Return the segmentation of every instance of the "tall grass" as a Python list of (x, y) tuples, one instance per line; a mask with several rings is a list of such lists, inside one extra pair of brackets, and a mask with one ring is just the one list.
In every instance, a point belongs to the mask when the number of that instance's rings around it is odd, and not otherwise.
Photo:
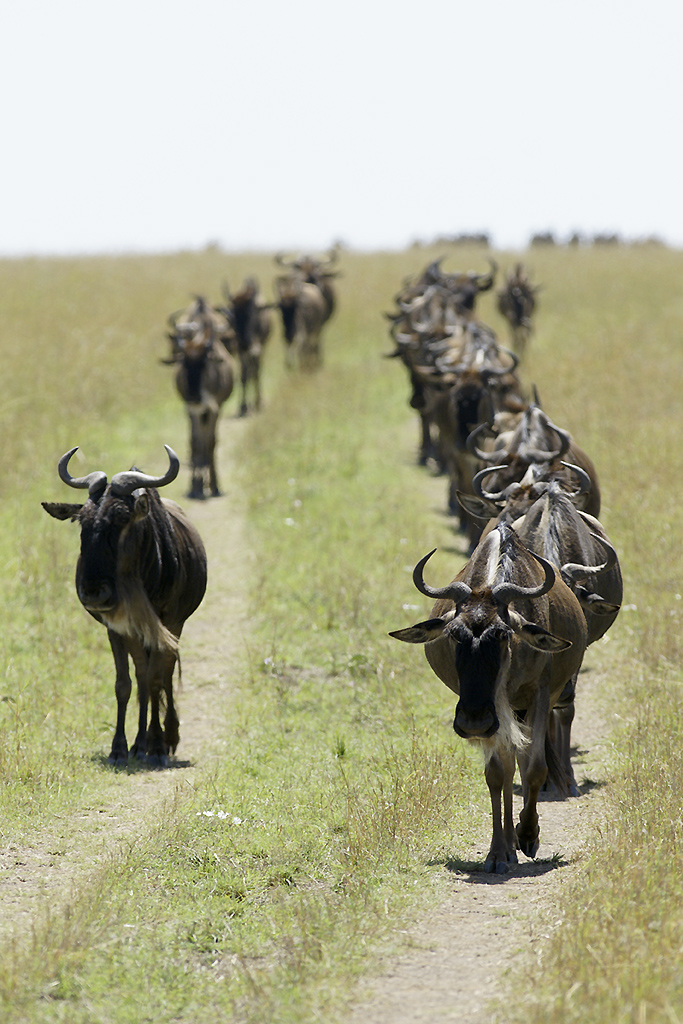
[[(39, 915), (32, 939), (5, 952), (0, 969), (0, 1005), (10, 1021), (287, 1021), (334, 1020), (378, 941), (387, 941), (398, 915), (438, 897), (441, 865), (488, 834), (487, 801), (478, 760), (451, 736), (452, 700), (414, 651), (397, 648), (386, 632), (424, 616), (430, 604), (414, 592), (408, 569), (431, 547), (438, 546), (433, 574), (446, 576), (465, 561), (462, 543), (443, 514), (445, 485), (414, 466), (417, 431), (401, 366), (380, 357), (391, 348), (381, 314), (403, 278), (438, 253), (413, 251), (399, 254), (344, 255), (339, 312), (326, 337), (325, 368), (313, 377), (285, 376), (276, 338), (268, 354), (267, 409), (251, 422), (239, 454), (239, 482), (248, 496), (250, 626), (222, 752), (138, 836), (85, 879), (63, 910)], [(676, 871), (663, 872), (678, 858), (678, 733), (671, 720), (679, 705), (681, 533), (671, 482), (682, 353), (679, 332), (683, 255), (663, 250), (559, 251), (533, 253), (533, 276), (544, 283), (537, 329), (523, 374), (538, 385), (545, 408), (595, 459), (603, 486), (605, 524), (621, 555), (627, 602), (608, 644), (611, 699), (627, 721), (608, 834), (596, 835), (587, 880), (565, 901), (565, 919), (533, 980), (532, 1014), (550, 1019), (625, 1020), (678, 1005), (675, 959), (681, 893)], [(54, 469), (61, 452), (80, 442), (85, 463), (116, 472), (133, 457), (144, 468), (157, 466), (163, 441), (185, 450), (185, 427), (165, 367), (164, 318), (194, 291), (217, 295), (219, 281), (255, 270), (267, 282), (272, 271), (266, 257), (230, 257), (208, 252), (165, 257), (0, 263), (0, 339), (17, 415), (5, 414), (5, 445), (1, 454), (0, 564), (9, 626), (1, 687), (0, 805), (7, 837), (78, 808), (85, 799), (112, 799), (117, 786), (95, 755), (105, 750), (113, 715), (109, 659), (100, 633), (75, 606), (72, 581), (75, 541), (66, 527), (54, 528), (38, 504), (63, 492)], [(657, 962), (657, 988), (643, 968), (636, 982), (626, 965), (636, 954)], [(506, 336), (490, 295), (482, 297), (480, 315)], [(458, 252), (449, 263), (469, 269), (482, 266), (481, 252)]]

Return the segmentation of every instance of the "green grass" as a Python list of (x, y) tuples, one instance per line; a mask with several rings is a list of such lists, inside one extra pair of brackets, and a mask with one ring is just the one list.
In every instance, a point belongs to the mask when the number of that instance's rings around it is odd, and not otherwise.
[[(463, 546), (442, 514), (446, 486), (413, 465), (417, 436), (403, 367), (380, 357), (391, 348), (382, 316), (404, 276), (420, 269), (436, 252), (344, 254), (339, 313), (326, 336), (325, 368), (312, 378), (284, 375), (278, 336), (268, 353), (265, 411), (251, 421), (239, 459), (239, 484), (248, 496), (250, 627), (223, 746), (138, 835), (86, 878), (64, 908), (38, 914), (34, 933), (5, 952), (0, 968), (1, 1017), (12, 1021), (331, 1021), (341, 1013), (354, 983), (403, 917), (438, 899), (442, 865), (488, 835), (488, 801), (478, 758), (451, 734), (452, 699), (415, 651), (398, 646), (386, 633), (420, 617), (430, 605), (414, 591), (408, 570), (433, 545), (435, 579), (463, 564)], [(681, 528), (671, 470), (679, 448), (674, 417), (680, 412), (683, 253), (635, 248), (610, 251), (557, 250), (532, 253), (533, 276), (545, 284), (524, 378), (538, 385), (545, 408), (594, 457), (604, 489), (604, 523), (620, 553), (629, 605), (616, 622), (607, 651), (612, 699), (625, 720), (608, 817), (539, 970), (525, 972), (525, 1020), (675, 1020), (680, 1010), (680, 794)], [(38, 502), (63, 498), (55, 461), (71, 445), (82, 444), (86, 464), (116, 472), (132, 460), (154, 469), (165, 441), (185, 453), (185, 426), (163, 357), (165, 316), (198, 290), (217, 298), (220, 284), (254, 269), (266, 283), (274, 272), (267, 256), (229, 257), (211, 251), (165, 257), (0, 263), (0, 332), (7, 390), (0, 461), (0, 565), (6, 620), (0, 680), (0, 809), (3, 839), (16, 842), (93, 802), (115, 801), (128, 777), (108, 773), (99, 759), (110, 741), (113, 715), (110, 657), (101, 632), (77, 606), (72, 590), (77, 529), (51, 523)], [(480, 269), (482, 253), (457, 251), (446, 266)], [(480, 316), (505, 335), (490, 295), (481, 300)]]

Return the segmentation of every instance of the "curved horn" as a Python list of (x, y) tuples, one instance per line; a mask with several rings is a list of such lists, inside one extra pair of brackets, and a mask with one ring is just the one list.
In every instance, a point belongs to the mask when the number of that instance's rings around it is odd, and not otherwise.
[(492, 593), (495, 599), (506, 605), (518, 598), (536, 598), (542, 596), (551, 590), (555, 581), (555, 570), (551, 564), (528, 548), (529, 552), (544, 569), (545, 577), (544, 582), (536, 587), (523, 587), (517, 584), (507, 583), (500, 584), (492, 588)]
[(519, 364), (520, 358), (516, 353), (509, 349), (501, 345), (498, 345), (499, 351), (504, 353), (509, 356), (512, 361), (512, 366), (508, 368), (507, 372), (514, 372), (517, 368)]
[(472, 488), (475, 495), (486, 500), (494, 502), (500, 502), (505, 500), (505, 489), (499, 492), (495, 493), (484, 491), (482, 484), (482, 480), (488, 475), (500, 470), (507, 469), (508, 465), (498, 465), (484, 468), (475, 474), (472, 481)]
[(596, 576), (608, 571), (616, 565), (617, 561), (617, 555), (613, 546), (606, 539), (591, 531), (591, 536), (604, 548), (606, 555), (606, 562), (595, 566), (587, 566), (576, 563), (567, 563), (561, 567), (561, 573), (566, 582), (570, 583), (574, 583), (591, 576)]
[(496, 436), (488, 423), (485, 422), (478, 425), (468, 436), (466, 442), (466, 447), (467, 451), (478, 459), (483, 462), (491, 463), (497, 460), (508, 458), (510, 454), (504, 449), (498, 449), (493, 452), (486, 452), (478, 448), (476, 444), (479, 433), (488, 432), (488, 436)]
[(163, 445), (169, 457), (169, 468), (162, 477), (153, 477), (136, 470), (115, 474), (111, 482), (111, 491), (118, 496), (126, 496), (131, 494), (136, 488), (149, 487), (159, 488), (172, 482), (178, 474), (180, 466), (180, 461), (177, 455), (168, 445)]
[(572, 496), (576, 497), (581, 494), (588, 493), (592, 487), (590, 476), (580, 467), (562, 460), (561, 464), (576, 475), (579, 479), (579, 488)]
[(418, 562), (413, 571), (413, 582), (418, 591), (428, 597), (449, 599), (457, 603), (463, 600), (472, 593), (471, 588), (465, 583), (455, 581), (443, 588), (434, 588), (424, 583), (423, 572), (426, 562), (430, 559), (437, 549), (435, 548)]
[(485, 291), (490, 289), (493, 285), (498, 268), (497, 262), (489, 258), (487, 261), (490, 267), (490, 271), (488, 275), (479, 275), (475, 273), (470, 275), (473, 282), (477, 285), (478, 291)]
[(98, 497), (105, 488), (107, 484), (107, 475), (102, 471), (94, 471), (83, 477), (75, 478), (70, 475), (67, 467), (70, 460), (80, 446), (76, 446), (62, 456), (59, 461), (58, 466), (59, 475), (63, 482), (74, 488), (81, 489), (88, 488), (90, 497), (94, 500)]

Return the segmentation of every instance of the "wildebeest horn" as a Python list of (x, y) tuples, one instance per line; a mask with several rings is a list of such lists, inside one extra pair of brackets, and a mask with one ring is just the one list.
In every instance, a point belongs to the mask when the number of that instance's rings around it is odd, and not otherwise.
[(613, 546), (604, 538), (598, 534), (591, 531), (591, 536), (604, 548), (606, 555), (606, 561), (596, 566), (587, 566), (576, 563), (567, 563), (561, 567), (561, 573), (566, 582), (574, 583), (591, 576), (597, 576), (612, 569), (617, 564), (617, 555)]
[(492, 588), (492, 593), (495, 599), (506, 605), (518, 598), (536, 598), (548, 593), (553, 587), (555, 580), (555, 571), (552, 565), (542, 557), (529, 550), (529, 552), (543, 568), (545, 572), (545, 578), (542, 584), (536, 587), (524, 587), (516, 584), (508, 583), (500, 584)]
[(147, 487), (159, 488), (172, 482), (178, 474), (180, 466), (180, 461), (176, 453), (168, 445), (164, 445), (169, 458), (169, 467), (166, 473), (160, 477), (154, 477), (136, 470), (115, 474), (111, 481), (111, 491), (118, 496), (125, 496), (129, 495), (138, 488)]
[(483, 469), (476, 473), (472, 481), (472, 487), (474, 494), (481, 498), (494, 502), (504, 501), (505, 497), (505, 489), (497, 493), (488, 492), (483, 489), (482, 484), (482, 480), (488, 475), (500, 470), (507, 469), (507, 465), (498, 465), (496, 466), (490, 466)]
[(479, 291), (489, 290), (493, 285), (498, 268), (497, 262), (489, 258), (487, 261), (490, 267), (490, 271), (488, 275), (479, 275), (473, 272), (470, 276), (474, 283), (475, 282)]
[(561, 464), (576, 475), (579, 479), (579, 489), (574, 494), (575, 497), (581, 494), (588, 493), (591, 488), (591, 481), (589, 475), (579, 466), (562, 461)]
[(459, 581), (455, 581), (445, 587), (439, 588), (434, 588), (425, 583), (423, 577), (424, 566), (437, 549), (435, 548), (420, 560), (416, 565), (413, 571), (413, 582), (418, 591), (427, 597), (449, 599), (457, 603), (471, 595), (472, 591), (468, 585)]
[(90, 497), (94, 499), (104, 490), (107, 484), (107, 475), (102, 471), (94, 471), (83, 477), (75, 478), (70, 475), (67, 467), (70, 460), (80, 446), (76, 446), (62, 456), (59, 461), (58, 466), (59, 475), (63, 482), (74, 488), (83, 489), (88, 488)]
[(517, 368), (519, 364), (519, 357), (516, 353), (509, 349), (501, 345), (498, 345), (499, 350), (509, 356), (512, 361), (512, 366), (508, 368), (507, 372), (514, 372)]
[(498, 449), (493, 452), (486, 452), (478, 448), (476, 443), (479, 435), (487, 432), (489, 436), (495, 436), (495, 432), (492, 432), (490, 424), (483, 422), (476, 427), (468, 436), (466, 442), (466, 447), (467, 451), (481, 461), (489, 463), (508, 457), (508, 452), (503, 449)]

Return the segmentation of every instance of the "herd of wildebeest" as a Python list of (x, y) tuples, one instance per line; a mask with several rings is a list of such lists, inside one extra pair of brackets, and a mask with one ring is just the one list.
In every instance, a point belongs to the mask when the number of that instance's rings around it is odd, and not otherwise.
[[(493, 330), (474, 316), (478, 295), (493, 288), (498, 267), (491, 260), (489, 272), (444, 272), (439, 259), (402, 284), (388, 317), (395, 358), (407, 368), (411, 406), (419, 414), (419, 461), (447, 479), (447, 505), (467, 539), (470, 559), (450, 583), (435, 588), (423, 579), (430, 552), (415, 567), (412, 578), (419, 592), (436, 600), (429, 619), (389, 634), (402, 642), (423, 644), (432, 671), (458, 696), (454, 732), (482, 746), (492, 809), (492, 838), (484, 869), (501, 873), (517, 862), (517, 849), (533, 859), (539, 848), (538, 796), (543, 788), (562, 798), (578, 794), (570, 757), (576, 683), (587, 645), (601, 638), (619, 613), (623, 586), (617, 555), (600, 522), (600, 489), (593, 461), (543, 409), (535, 389), (529, 395), (519, 373), (533, 328), (538, 290), (520, 262), (510, 269), (497, 296), (498, 309), (509, 325), (511, 349), (500, 344)], [(166, 445), (170, 467), (156, 478), (134, 469), (108, 477), (101, 470), (73, 478), (68, 467), (76, 448), (62, 456), (57, 471), (67, 485), (89, 491), (85, 504), (42, 503), (52, 517), (79, 522), (81, 544), (76, 573), (77, 596), (89, 613), (106, 626), (116, 668), (117, 725), (108, 762), (122, 768), (129, 760), (124, 719), (132, 688), (129, 660), (133, 661), (139, 698), (138, 731), (130, 753), (156, 767), (164, 767), (180, 741), (172, 684), (182, 628), (203, 598), (206, 585), (206, 554), (198, 533), (179, 505), (157, 493), (179, 474), (179, 457)], [(169, 358), (190, 422), (191, 499), (220, 494), (215, 463), (216, 430), (221, 408), (239, 379), (241, 415), (261, 407), (260, 369), (274, 311), (280, 311), (286, 364), (293, 371), (315, 371), (322, 363), (321, 334), (334, 309), (337, 249), (322, 255), (277, 256), (276, 300), (268, 302), (251, 276), (234, 293), (225, 285), (221, 306), (200, 297), (168, 318)], [(513, 820), (513, 781), (517, 765), (522, 779), (523, 805), (516, 827)]]

